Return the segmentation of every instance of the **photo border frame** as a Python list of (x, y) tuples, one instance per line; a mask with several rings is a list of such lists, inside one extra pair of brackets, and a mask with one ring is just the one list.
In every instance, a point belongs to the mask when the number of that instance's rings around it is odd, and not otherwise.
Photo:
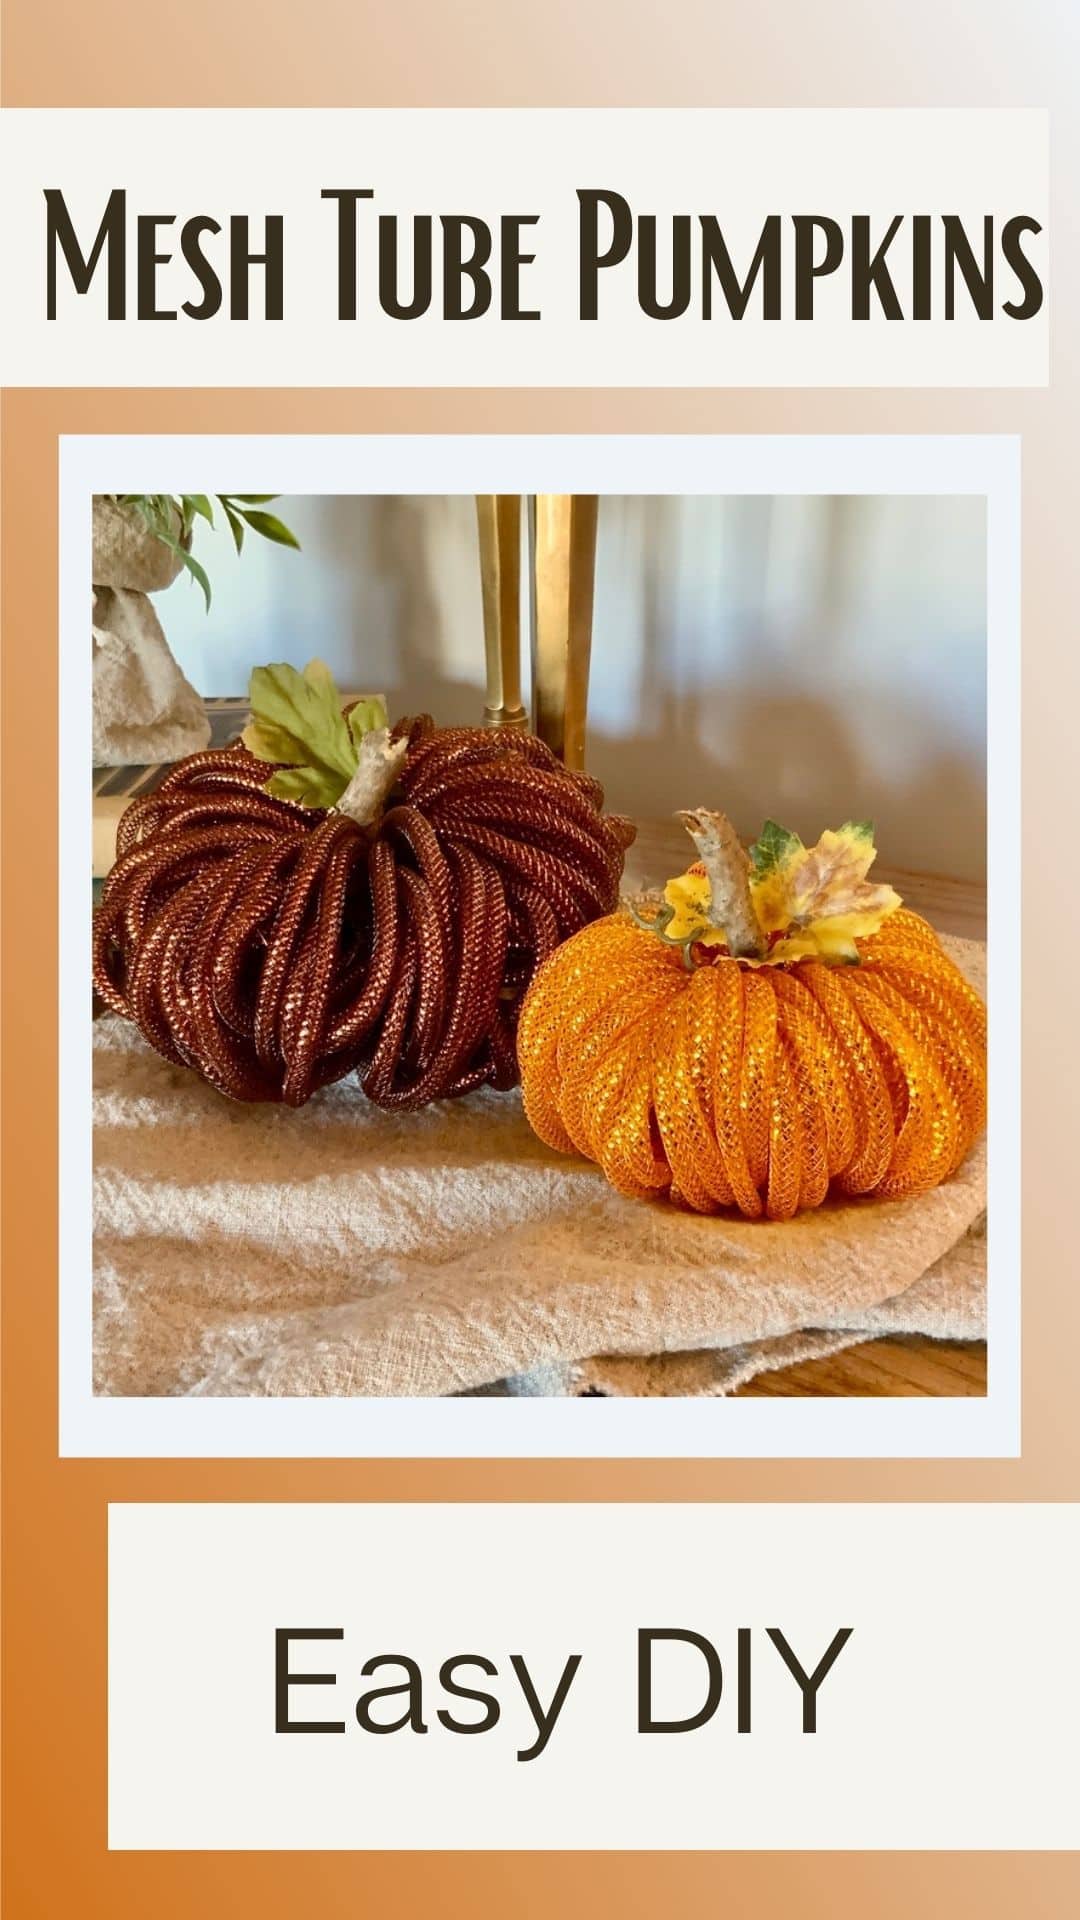
[[(1014, 435), (814, 435), (65, 435), (60, 438), (59, 969), (60, 993), (59, 1451), (65, 1457), (1009, 1458), (1020, 1453), (1020, 918), (1015, 911), (1020, 869), (1020, 440)], [(92, 1092), (91, 925), (86, 891), (92, 848), (91, 653), (85, 642), (93, 494), (104, 492), (190, 492), (217, 473), (225, 487), (239, 471), (257, 474), (260, 487), (283, 494), (408, 494), (549, 491), (655, 495), (974, 495), (986, 501), (989, 1105), (988, 1184), (995, 1194), (988, 1232), (988, 1383), (985, 1397), (812, 1398), (575, 1397), (315, 1398), (111, 1397), (92, 1393)]]

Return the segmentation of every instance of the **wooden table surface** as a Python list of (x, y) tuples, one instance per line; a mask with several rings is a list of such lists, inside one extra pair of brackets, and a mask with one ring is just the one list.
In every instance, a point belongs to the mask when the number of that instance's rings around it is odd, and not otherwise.
[[(739, 1391), (746, 1396), (983, 1396), (986, 1391), (986, 1342), (939, 1342), (915, 1335), (866, 1341), (839, 1354), (760, 1375)], [(978, 939), (986, 938), (986, 905), (984, 885), (898, 869), (883, 862), (875, 866), (873, 876), (892, 883), (910, 907), (924, 915), (940, 931)], [(686, 868), (692, 857), (689, 840), (677, 822), (643, 821), (626, 861), (625, 883), (630, 891), (656, 886)]]

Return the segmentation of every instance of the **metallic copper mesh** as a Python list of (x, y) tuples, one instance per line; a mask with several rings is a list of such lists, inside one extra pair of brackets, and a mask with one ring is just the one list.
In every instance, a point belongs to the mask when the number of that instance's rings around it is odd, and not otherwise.
[(541, 741), (523, 733), (485, 729), (437, 729), (427, 716), (394, 730), (410, 747), (378, 828), (363, 830), (347, 817), (278, 800), (261, 790), (272, 769), (239, 746), (195, 755), (177, 765), (153, 792), (121, 816), (117, 855), (95, 920), (93, 981), (108, 1007), (132, 1020), (164, 1058), (191, 1067), (235, 1100), (302, 1103), (319, 1087), (357, 1068), (366, 1094), (384, 1107), (409, 1108), (489, 1084), (504, 1088), (516, 1083), (515, 1028), (521, 999), (541, 961), (565, 938), (615, 905), (631, 824), (602, 812), (602, 789), (584, 774), (567, 771)]
[(921, 918), (901, 909), (860, 946), (860, 966), (836, 968), (809, 961), (752, 969), (726, 957), (687, 971), (679, 954), (621, 915), (595, 922), (568, 941), (542, 966), (521, 1010), (517, 1042), (526, 1114), (547, 1145), (595, 1160), (618, 1191), (637, 1196), (662, 1193), (702, 1213), (734, 1207), (747, 1216), (783, 1219), (822, 1202), (828, 1191), (893, 1197), (925, 1191), (952, 1174), (985, 1124), (986, 1105), (986, 1009)]

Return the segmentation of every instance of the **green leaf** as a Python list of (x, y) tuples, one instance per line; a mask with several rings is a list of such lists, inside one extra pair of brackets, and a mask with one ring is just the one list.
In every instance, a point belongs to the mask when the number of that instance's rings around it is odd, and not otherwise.
[(346, 716), (350, 735), (358, 751), (361, 740), (366, 733), (388, 727), (388, 716), (385, 702), (382, 697), (375, 697), (370, 699), (357, 701)]
[(302, 764), (305, 750), (303, 742), (284, 728), (264, 718), (259, 720), (251, 719), (242, 731), (241, 737), (246, 747), (255, 757), (275, 765), (292, 766)]
[(244, 509), (241, 516), (252, 529), (272, 542), (299, 549), (300, 543), (290, 529), (276, 516), (255, 509)]
[(184, 567), (200, 587), (203, 593), (207, 612), (210, 608), (212, 595), (209, 579), (205, 570), (182, 543), (170, 532), (155, 526), (154, 531), (159, 541), (178, 557)]
[(274, 772), (265, 785), (265, 790), (275, 797), (309, 807), (328, 809), (333, 806), (344, 789), (341, 783), (320, 770), (302, 767), (286, 767)]
[(749, 850), (749, 856), (755, 876), (763, 877), (786, 865), (794, 856), (803, 850), (803, 843), (798, 835), (780, 826), (774, 820), (766, 820), (758, 840)]
[[(201, 518), (213, 529), (216, 525), (211, 497), (202, 495), (169, 496), (165, 495), (137, 496), (105, 496), (137, 512), (151, 533), (180, 557), (185, 568), (201, 587), (209, 610), (211, 599), (209, 579), (204, 568), (187, 550), (195, 518)], [(299, 550), (300, 543), (290, 529), (276, 516), (260, 511), (262, 504), (277, 499), (279, 495), (215, 495), (222, 508), (238, 554), (242, 552), (246, 524), (270, 541)], [(174, 531), (178, 519), (180, 530), (179, 542)]]
[(245, 530), (243, 522), (225, 497), (218, 496), (233, 538), (237, 556), (242, 553), (243, 543)]
[(357, 766), (357, 748), (342, 713), (339, 695), (328, 668), (318, 660), (310, 662), (302, 673), (283, 663), (254, 669), (250, 681), (251, 722), (241, 735), (248, 750), (260, 758), (293, 769), (298, 777), (274, 785), (275, 775), (268, 784), (268, 790), (306, 805), (330, 807), (346, 788)]
[(189, 517), (186, 510), (190, 507), (190, 519), (197, 515), (203, 518), (213, 528), (215, 523), (212, 508), (209, 497), (198, 495), (184, 496), (185, 517)]
[(165, 542), (175, 547), (187, 571), (198, 584), (203, 592), (206, 611), (209, 612), (212, 598), (210, 581), (204, 568), (186, 548), (179, 547), (173, 542)]

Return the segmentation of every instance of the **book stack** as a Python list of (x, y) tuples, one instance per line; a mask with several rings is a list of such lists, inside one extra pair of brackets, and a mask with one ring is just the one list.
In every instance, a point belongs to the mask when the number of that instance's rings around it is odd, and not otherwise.
[[(117, 829), (120, 817), (132, 800), (151, 791), (161, 782), (171, 763), (94, 768), (93, 777), (93, 876), (96, 883), (102, 881), (111, 869), (115, 859)], [(211, 730), (211, 747), (225, 747), (238, 739), (249, 717), (249, 706), (246, 696), (206, 699), (205, 707)]]

